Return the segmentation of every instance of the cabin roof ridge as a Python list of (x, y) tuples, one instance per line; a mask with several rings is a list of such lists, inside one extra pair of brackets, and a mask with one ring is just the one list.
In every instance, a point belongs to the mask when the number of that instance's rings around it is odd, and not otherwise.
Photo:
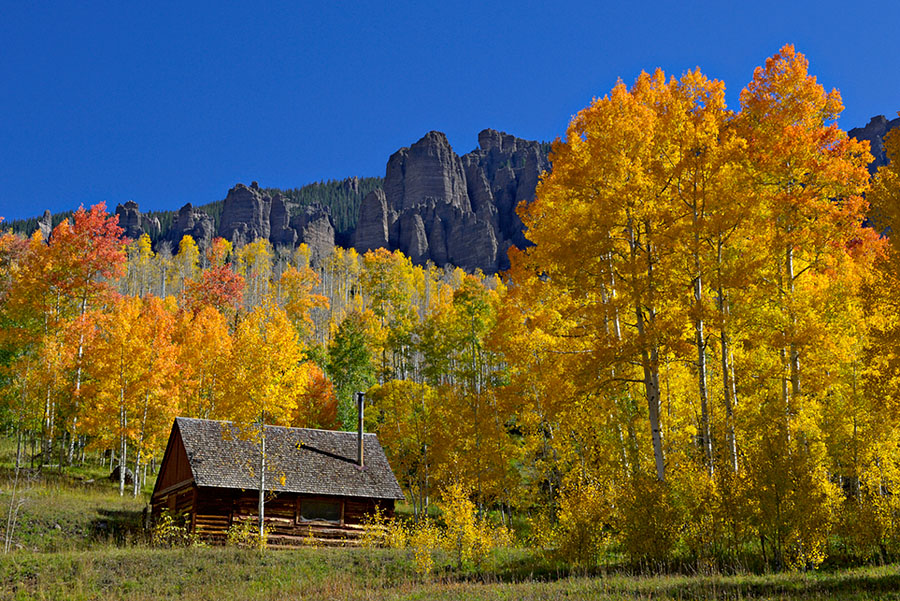
[[(268, 472), (266, 490), (313, 494), (390, 499), (404, 499), (403, 494), (390, 466), (376, 433), (369, 433), (363, 438), (366, 458), (364, 467), (357, 463), (357, 432), (308, 428), (296, 428), (266, 424), (266, 460)], [(177, 417), (175, 421), (181, 442), (197, 486), (249, 489), (259, 489), (259, 477), (255, 469), (259, 464), (260, 451), (255, 442), (229, 432), (232, 421)]]

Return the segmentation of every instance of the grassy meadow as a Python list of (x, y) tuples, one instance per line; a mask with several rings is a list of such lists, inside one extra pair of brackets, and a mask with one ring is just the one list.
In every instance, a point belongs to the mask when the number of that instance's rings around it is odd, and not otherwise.
[[(21, 472), (13, 507), (16, 523), (8, 553), (0, 555), (0, 600), (107, 600), (208, 599), (225, 600), (314, 599), (438, 599), (471, 601), (487, 599), (900, 599), (900, 571), (896, 565), (769, 574), (702, 574), (690, 569), (637, 575), (626, 566), (614, 563), (591, 572), (577, 571), (548, 561), (527, 548), (495, 549), (481, 566), (456, 569), (450, 559), (438, 563), (432, 575), (418, 575), (411, 549), (315, 548), (261, 551), (228, 547), (154, 548), (143, 525), (151, 484), (136, 498), (118, 495), (117, 484), (105, 479), (109, 469), (90, 462), (85, 466), (60, 471), (46, 467), (39, 473)], [(13, 490), (12, 448), (6, 439), (0, 447), (0, 551), (5, 543)]]
[(310, 549), (262, 552), (230, 548), (154, 549), (139, 545), (122, 547), (107, 545), (88, 550), (47, 553), (17, 552), (0, 558), (0, 599), (106, 600), (207, 599), (227, 600), (314, 599), (444, 599), (449, 600), (512, 599), (900, 599), (900, 575), (895, 565), (847, 570), (761, 575), (675, 575), (637, 576), (615, 572), (591, 575), (544, 574), (541, 578), (524, 572), (515, 563), (486, 574), (439, 574), (425, 580), (417, 577), (404, 553), (393, 550), (351, 549)]

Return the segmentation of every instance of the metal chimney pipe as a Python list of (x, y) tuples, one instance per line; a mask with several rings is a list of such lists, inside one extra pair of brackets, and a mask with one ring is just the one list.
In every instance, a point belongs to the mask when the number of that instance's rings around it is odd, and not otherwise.
[(363, 443), (364, 421), (364, 392), (357, 392), (358, 418), (358, 460), (357, 462), (360, 467), (364, 467), (364, 447)]

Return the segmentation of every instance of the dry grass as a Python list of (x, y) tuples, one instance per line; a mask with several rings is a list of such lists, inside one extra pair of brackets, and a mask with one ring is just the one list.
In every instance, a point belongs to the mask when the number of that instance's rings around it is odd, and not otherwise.
[(499, 575), (478, 577), (449, 574), (425, 582), (416, 577), (405, 554), (399, 551), (354, 549), (309, 549), (263, 553), (229, 548), (212, 548), (161, 550), (138, 547), (124, 548), (106, 547), (86, 552), (38, 553), (15, 553), (0, 560), (0, 599), (116, 600), (199, 599), (233, 600), (336, 599), (365, 600), (398, 599), (437, 599), (474, 601), (485, 599), (778, 599), (900, 599), (900, 575), (896, 566), (857, 569), (827, 573), (717, 576), (709, 577), (670, 576), (641, 577), (613, 574), (602, 577), (564, 577), (557, 580), (501, 581)]
[[(573, 576), (521, 549), (498, 549), (482, 569), (454, 570), (444, 561), (434, 577), (420, 578), (408, 551), (371, 549), (308, 549), (262, 552), (231, 548), (150, 549), (141, 525), (147, 491), (136, 499), (118, 496), (117, 487), (103, 478), (107, 470), (89, 465), (61, 476), (50, 469), (25, 481), (21, 494), (26, 501), (21, 508), (13, 553), (0, 556), (0, 600), (105, 600), (213, 599), (217, 601), (243, 600), (346, 599), (352, 600), (425, 599), (477, 601), (481, 599), (539, 600), (554, 599), (900, 599), (900, 571), (897, 566), (787, 574), (690, 576), (686, 575), (635, 576), (613, 571), (589, 576)], [(11, 471), (0, 447), (0, 542), (11, 495)]]

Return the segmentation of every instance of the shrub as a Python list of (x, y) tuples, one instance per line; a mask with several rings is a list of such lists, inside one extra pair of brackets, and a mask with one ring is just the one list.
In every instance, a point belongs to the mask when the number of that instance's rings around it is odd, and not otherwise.
[(263, 549), (266, 547), (267, 541), (270, 531), (268, 527), (264, 526), (262, 536), (259, 535), (258, 523), (254, 520), (244, 520), (233, 523), (226, 532), (226, 544), (229, 546)]
[(560, 557), (579, 567), (597, 565), (610, 540), (606, 524), (610, 518), (607, 497), (595, 484), (579, 483), (564, 490), (559, 499), (559, 509), (556, 533), (556, 548)]
[(441, 508), (444, 525), (440, 526), (426, 516), (417, 523), (409, 524), (397, 519), (387, 519), (379, 509), (367, 516), (363, 522), (364, 530), (361, 542), (364, 547), (384, 547), (410, 550), (418, 575), (427, 576), (433, 572), (442, 553), (450, 554), (457, 569), (469, 565), (480, 567), (494, 548), (511, 545), (513, 541), (512, 533), (503, 525), (493, 524), (477, 513), (475, 504), (470, 500), (470, 490), (461, 484), (456, 484), (446, 488), (437, 507)]
[(439, 506), (442, 511), (445, 528), (443, 535), (443, 548), (452, 555), (458, 568), (472, 561), (479, 568), (487, 556), (494, 548), (511, 545), (512, 536), (508, 529), (501, 525), (494, 525), (477, 513), (475, 504), (470, 497), (471, 490), (459, 482), (445, 488)]
[(406, 548), (410, 535), (409, 530), (402, 520), (387, 518), (379, 506), (374, 512), (365, 516), (362, 521), (363, 533), (359, 543), (365, 548), (372, 548), (383, 547), (399, 549)]
[(197, 533), (191, 531), (189, 518), (185, 516), (174, 516), (169, 512), (165, 512), (155, 524), (151, 527), (151, 545), (158, 547), (175, 547), (198, 546), (204, 545)]

